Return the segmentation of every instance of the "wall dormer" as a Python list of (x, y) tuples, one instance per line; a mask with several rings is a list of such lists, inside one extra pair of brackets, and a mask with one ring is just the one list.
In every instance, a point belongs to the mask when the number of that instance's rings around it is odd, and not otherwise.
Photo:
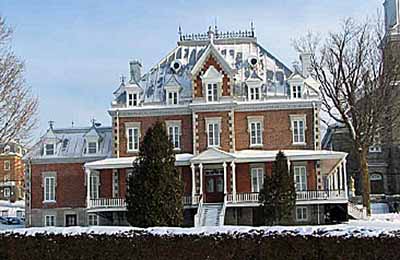
[(55, 156), (56, 154), (57, 141), (58, 141), (56, 134), (54, 132), (53, 126), (54, 122), (51, 121), (49, 122), (50, 126), (45, 135), (43, 139), (43, 156)]
[(165, 89), (166, 105), (170, 106), (177, 105), (179, 104), (180, 100), (180, 95), (181, 87), (179, 83), (174, 75), (172, 75), (165, 85)]
[(206, 102), (214, 102), (219, 101), (222, 94), (222, 92), (223, 74), (218, 71), (214, 66), (210, 66), (206, 72), (201, 76), (203, 88), (203, 95), (206, 99)]
[(289, 89), (290, 98), (293, 99), (300, 99), (304, 98), (304, 79), (300, 74), (296, 73), (293, 75), (288, 79)]
[(136, 107), (140, 105), (140, 95), (142, 91), (142, 90), (135, 82), (134, 84), (130, 84), (126, 86), (125, 85), (126, 103), (126, 107)]
[(246, 84), (248, 89), (247, 93), (247, 97), (249, 101), (261, 100), (262, 98), (262, 88), (261, 88), (263, 83), (262, 79), (259, 77), (255, 71), (253, 71), (246, 81)]

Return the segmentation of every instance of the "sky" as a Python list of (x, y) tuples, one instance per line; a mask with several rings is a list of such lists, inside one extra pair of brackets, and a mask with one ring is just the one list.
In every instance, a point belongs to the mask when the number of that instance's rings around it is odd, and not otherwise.
[(181, 26), (184, 33), (195, 33), (206, 32), (209, 26), (217, 22), (219, 30), (237, 30), (249, 29), (251, 20), (255, 24), (257, 40), (260, 44), (289, 66), (297, 59), (298, 55), (293, 48), (292, 40), (304, 35), (309, 31), (324, 33), (337, 29), (344, 18), (349, 17), (363, 19), (367, 16), (375, 16), (378, 11), (383, 12), (382, 0), (306, 0), (224, 1), (210, 0), (146, 1), (126, 0), (118, 1), (96, 0), (32, 0), (26, 1), (0, 0), (0, 14), (14, 30), (12, 45), (15, 52), (25, 62), (26, 68), (25, 76), (27, 84), (31, 86), (33, 94), (39, 97), (40, 107), (39, 116), (40, 122), (34, 134), (38, 138), (48, 127), (48, 121), (53, 120), (56, 128), (75, 126), (88, 126), (93, 118), (105, 125), (111, 125), (111, 119), (107, 112), (113, 97), (112, 93), (118, 87), (120, 76), (129, 72), (129, 61), (133, 59), (142, 60), (145, 70), (156, 63), (175, 47), (178, 39), (178, 26)]

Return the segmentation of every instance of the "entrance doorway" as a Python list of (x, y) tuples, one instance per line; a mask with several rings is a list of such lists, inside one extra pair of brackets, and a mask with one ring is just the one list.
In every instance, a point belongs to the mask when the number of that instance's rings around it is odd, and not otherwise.
[(65, 219), (66, 227), (73, 226), (77, 226), (77, 215), (75, 214), (67, 214), (66, 216), (65, 214)]
[(205, 202), (208, 203), (216, 203), (223, 202), (224, 196), (224, 184), (223, 173), (223, 169), (206, 169), (205, 172)]

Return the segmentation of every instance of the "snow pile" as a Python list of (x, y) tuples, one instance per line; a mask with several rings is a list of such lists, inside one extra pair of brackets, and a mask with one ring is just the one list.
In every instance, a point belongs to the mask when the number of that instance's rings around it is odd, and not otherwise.
[(322, 237), (342, 236), (343, 237), (366, 237), (389, 236), (400, 236), (400, 218), (398, 215), (395, 221), (379, 220), (351, 221), (347, 224), (330, 225), (320, 226), (284, 226), (262, 227), (236, 226), (209, 227), (187, 228), (161, 227), (154, 227), (145, 229), (130, 227), (102, 226), (80, 227), (56, 227), (34, 228), (25, 228), (0, 231), (0, 233), (21, 234), (29, 236), (39, 234), (58, 234), (71, 236), (83, 234), (100, 234), (119, 235), (134, 236), (132, 235), (148, 234), (162, 236), (200, 235), (206, 236), (211, 235), (228, 234), (236, 236), (247, 235), (261, 235), (265, 236), (282, 235), (306, 235)]

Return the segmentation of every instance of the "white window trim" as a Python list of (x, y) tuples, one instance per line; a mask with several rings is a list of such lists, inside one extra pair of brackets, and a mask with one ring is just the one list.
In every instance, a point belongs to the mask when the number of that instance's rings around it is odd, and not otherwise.
[[(87, 220), (88, 222), (88, 226), (98, 226), (99, 224), (99, 216), (97, 214), (89, 213), (88, 216), (88, 220)], [(91, 224), (90, 217), (95, 217), (96, 219), (96, 223), (98, 224)]]
[[(202, 82), (203, 92), (206, 102), (219, 102), (223, 93), (222, 87), (223, 79), (223, 74), (218, 71), (214, 66), (210, 66), (205, 73), (201, 76)], [(217, 86), (217, 100), (209, 101), (208, 100), (208, 85), (211, 84), (216, 84)]]
[[(207, 136), (207, 146), (210, 147), (221, 147), (221, 142), (222, 130), (221, 121), (221, 117), (214, 117), (212, 118), (205, 118), (205, 124)], [(219, 140), (218, 145), (210, 145), (209, 132), (209, 125), (211, 124), (218, 124), (219, 131), (218, 142)], [(214, 139), (215, 141), (215, 136)]]
[[(126, 107), (135, 107), (139, 106), (140, 102), (139, 96), (139, 92), (137, 91), (130, 91), (126, 90)], [(134, 105), (134, 95), (136, 95), (136, 105)], [(132, 100), (130, 100), (129, 96), (132, 95)], [(131, 102), (132, 104), (129, 103)]]
[(11, 164), (10, 160), (5, 160), (4, 163), (4, 171), (10, 171), (11, 169)]
[(90, 194), (89, 193), (90, 199), (98, 199), (100, 194), (100, 177), (98, 172), (92, 172), (90, 176), (89, 184)]
[[(250, 168), (251, 182), (251, 192), (259, 192), (263, 187), (265, 174), (264, 169), (264, 167), (260, 165), (260, 166), (255, 167), (255, 166)], [(255, 186), (253, 184), (253, 179), (254, 175), (256, 175), (257, 181), (257, 186), (259, 187), (253, 187)], [(261, 181), (259, 175), (261, 172)], [(257, 188), (258, 188), (258, 191), (257, 190)]]
[[(56, 201), (56, 189), (57, 183), (56, 176), (54, 175), (50, 175), (52, 176), (46, 175), (48, 176), (43, 176), (43, 203), (55, 203)], [(55, 199), (46, 199), (47, 187), (46, 183), (46, 179), (53, 179), (54, 181), (54, 187), (52, 193), (53, 191), (53, 198)]]
[[(138, 152), (140, 147), (141, 130), (140, 125), (141, 125), (140, 122), (129, 122), (125, 124), (126, 132), (126, 138), (127, 152)], [(137, 140), (137, 146), (135, 149), (135, 140), (133, 135), (132, 140), (132, 149), (130, 149), (129, 144), (129, 130), (131, 130), (132, 128), (132, 134), (134, 131), (134, 129), (137, 129), (138, 133)]]
[(7, 198), (11, 197), (11, 189), (9, 187), (5, 187), (3, 190), (3, 194), (5, 198)]
[[(249, 94), (248, 92), (248, 97), (249, 101), (255, 101), (263, 99), (261, 97), (261, 87), (259, 86), (249, 86), (248, 90)], [(254, 96), (253, 98), (251, 92), (252, 88), (254, 91)], [(258, 90), (258, 98), (256, 98), (256, 90)]]
[[(250, 149), (251, 148), (263, 147), (264, 141), (264, 116), (249, 116), (247, 117), (248, 123), (249, 142)], [(261, 143), (257, 144), (252, 144), (252, 136), (251, 127), (252, 123), (260, 123), (261, 127)]]
[[(295, 208), (296, 212), (296, 221), (302, 222), (307, 221), (308, 221), (309, 215), (308, 208), (304, 206), (298, 206)], [(301, 209), (302, 213), (300, 214), (303, 216), (299, 216), (298, 211), (296, 210)], [(304, 219), (303, 214), (305, 209), (306, 216)]]
[[(290, 129), (292, 133), (292, 144), (295, 145), (305, 145), (307, 144), (307, 140), (306, 136), (307, 126), (306, 115), (290, 115)], [(304, 142), (295, 142), (294, 127), (294, 121), (303, 121), (303, 130)]]
[[(174, 106), (179, 105), (180, 101), (180, 97), (179, 93), (180, 87), (178, 86), (168, 86), (166, 89), (166, 104), (169, 106)], [(170, 102), (169, 95), (171, 93), (175, 93), (177, 97), (177, 103), (175, 104), (172, 102)]]
[(174, 150), (178, 151), (181, 150), (182, 133), (182, 129), (181, 124), (182, 126), (181, 120), (167, 120), (166, 123), (167, 133), (169, 137), (170, 135), (169, 128), (172, 127), (178, 127), (179, 134), (178, 141), (178, 147), (175, 147), (174, 144), (174, 140), (171, 140), (173, 143)]
[[(294, 174), (293, 172), (295, 187), (296, 191), (300, 192), (305, 191), (307, 191), (308, 188), (307, 181), (308, 183), (307, 168), (306, 166), (294, 166), (293, 168)], [(300, 175), (302, 169), (304, 169), (305, 177), (305, 184), (304, 182), (305, 189), (298, 190), (296, 186), (297, 185), (296, 178), (296, 171), (297, 169)], [(301, 179), (301, 174), (300, 176), (300, 181)], [(301, 184), (303, 184), (302, 182)]]
[[(47, 227), (56, 226), (56, 215), (52, 214), (50, 215), (45, 215), (44, 218), (44, 226)], [(48, 216), (49, 218), (53, 218), (53, 221), (54, 225), (49, 225), (47, 224), (47, 220)]]

